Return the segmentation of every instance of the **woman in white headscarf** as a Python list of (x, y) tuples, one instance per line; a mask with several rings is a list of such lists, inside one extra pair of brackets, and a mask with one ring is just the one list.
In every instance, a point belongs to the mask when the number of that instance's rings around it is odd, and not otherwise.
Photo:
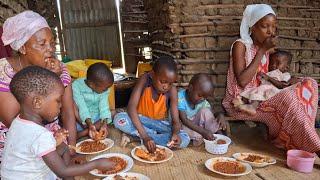
[[(62, 102), (61, 118), (63, 126), (69, 131), (68, 143), (75, 145), (76, 141), (75, 117), (73, 109), (73, 105), (71, 84), (71, 78), (67, 71), (66, 67), (56, 59), (54, 55), (55, 51), (55, 41), (52, 32), (45, 19), (37, 13), (30, 11), (26, 11), (7, 19), (3, 25), (3, 29), (2, 40), (5, 45), (10, 45), (12, 49), (18, 52), (17, 57), (6, 58), (0, 59), (0, 122), (0, 156), (1, 154), (5, 138), (5, 134), (8, 130), (13, 119), (18, 115), (20, 108), (18, 103), (10, 91), (9, 86), (11, 80), (14, 74), (26, 67), (32, 65), (37, 65), (48, 69), (58, 74), (65, 87), (65, 90)], [(48, 129), (55, 132), (60, 128), (57, 122), (46, 125)]]
[(276, 15), (271, 6), (264, 4), (255, 4), (253, 5), (248, 5), (243, 13), (243, 17), (240, 28), (240, 36), (242, 37), (233, 43), (230, 54), (230, 63), (227, 78), (227, 85), (225, 97), (223, 101), (223, 106), (229, 115), (238, 119), (243, 120), (259, 121), (266, 124), (269, 129), (269, 137), (277, 147), (285, 149), (291, 149), (295, 148), (311, 152), (315, 152), (320, 156), (320, 140), (314, 128), (316, 112), (317, 112), (318, 86), (316, 81), (310, 78), (305, 78), (300, 81), (295, 88), (291, 88), (285, 89), (268, 100), (259, 104), (256, 115), (250, 115), (240, 111), (234, 105), (232, 101), (243, 91), (250, 88), (258, 87), (260, 83), (258, 74), (268, 72), (269, 58), (269, 52), (275, 47)]

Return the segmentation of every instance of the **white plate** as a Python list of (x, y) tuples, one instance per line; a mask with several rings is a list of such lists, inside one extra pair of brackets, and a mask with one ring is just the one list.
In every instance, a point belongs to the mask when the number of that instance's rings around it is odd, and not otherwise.
[(103, 150), (95, 152), (85, 153), (87, 152), (81, 152), (79, 147), (82, 142), (89, 141), (94, 141), (91, 139), (87, 139), (77, 143), (76, 146), (76, 150), (77, 148), (76, 152), (79, 154), (85, 154), (87, 155), (100, 153), (105, 151), (109, 149), (114, 145), (114, 141), (110, 139), (106, 138), (107, 139), (101, 140), (101, 142), (107, 145), (107, 148)]
[[(238, 160), (243, 162), (248, 163), (252, 166), (255, 167), (263, 167), (277, 163), (276, 162), (276, 160), (274, 158), (264, 155), (253, 153), (236, 153), (232, 155), (234, 158)], [(244, 158), (246, 158), (249, 154), (254, 155), (263, 156), (261, 157), (266, 157), (270, 158), (270, 161), (268, 162), (264, 162), (260, 163), (256, 162), (252, 162), (244, 160)]]
[(249, 174), (252, 170), (252, 167), (247, 163), (238, 162), (245, 166), (246, 169), (245, 172), (238, 174), (229, 174), (220, 172), (213, 169), (213, 165), (215, 162), (232, 161), (237, 161), (236, 159), (227, 157), (215, 157), (217, 158), (212, 158), (207, 160), (205, 163), (205, 165), (209, 170), (221, 175), (228, 176), (241, 176)]
[(117, 173), (111, 174), (99, 174), (97, 169), (90, 171), (90, 175), (91, 174), (95, 176), (102, 177), (112, 176), (112, 177), (117, 174), (119, 173), (123, 173), (128, 171), (132, 168), (134, 163), (132, 158), (124, 154), (116, 153), (109, 153), (107, 154), (103, 154), (95, 157), (90, 160), (90, 161), (101, 158), (118, 157), (123, 159), (127, 162), (127, 166), (121, 171)]
[(135, 150), (138, 148), (146, 149), (146, 147), (142, 145), (140, 146), (138, 146), (132, 149), (131, 154), (132, 157), (137, 160), (141, 162), (154, 164), (157, 163), (161, 163), (165, 162), (169, 160), (173, 157), (173, 152), (172, 150), (168, 148), (163, 146), (157, 145), (158, 148), (164, 148), (166, 153), (166, 159), (159, 161), (148, 161), (141, 158), (135, 155)]
[[(135, 177), (139, 180), (150, 180), (150, 178), (142, 174), (138, 173), (131, 172), (128, 172), (124, 173), (120, 173), (116, 174), (119, 175), (123, 177), (127, 176), (130, 177)], [(103, 179), (104, 180), (114, 180), (114, 177), (115, 175), (111, 176), (109, 176)]]

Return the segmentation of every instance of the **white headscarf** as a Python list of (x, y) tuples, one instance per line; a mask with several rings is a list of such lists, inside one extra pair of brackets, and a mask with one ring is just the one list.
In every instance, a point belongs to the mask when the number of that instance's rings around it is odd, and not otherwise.
[(246, 43), (251, 44), (253, 44), (253, 42), (250, 36), (251, 32), (250, 33), (250, 28), (261, 19), (265, 16), (269, 14), (271, 14), (276, 15), (270, 5), (264, 4), (255, 4), (251, 5), (248, 5), (243, 13), (243, 16), (242, 21), (240, 27), (240, 33), (241, 39), (243, 39)]
[(4, 22), (3, 27), (2, 42), (3, 40), (4, 45), (6, 45), (10, 44), (11, 48), (17, 51), (22, 46), (29, 40), (31, 36), (39, 30), (43, 28), (49, 28), (49, 26), (46, 21), (42, 16), (35, 12), (31, 11), (25, 11), (23, 12), (18, 14), (14, 16), (9, 18)]

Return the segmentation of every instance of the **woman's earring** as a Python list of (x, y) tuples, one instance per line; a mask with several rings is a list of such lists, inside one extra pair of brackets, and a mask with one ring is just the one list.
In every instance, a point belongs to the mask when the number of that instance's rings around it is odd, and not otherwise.
[(25, 55), (26, 53), (25, 47), (23, 45), (20, 49), (19, 47), (19, 50), (18, 50), (20, 54), (21, 54)]

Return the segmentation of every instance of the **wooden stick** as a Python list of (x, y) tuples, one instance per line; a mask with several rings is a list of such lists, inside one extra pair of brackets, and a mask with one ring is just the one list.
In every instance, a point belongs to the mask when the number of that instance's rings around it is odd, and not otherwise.
[(178, 62), (180, 64), (186, 65), (187, 64), (195, 64), (193, 63), (202, 64), (222, 64), (229, 63), (229, 59), (202, 59), (198, 58), (200, 59), (192, 58), (188, 58), (186, 59), (175, 59), (177, 63)]
[(137, 8), (144, 7), (144, 5), (131, 5), (132, 8)]
[(293, 60), (293, 63), (300, 62), (310, 62), (318, 64), (320, 64), (320, 59), (300, 59), (296, 60)]
[(126, 17), (122, 19), (124, 19), (128, 17), (131, 18), (136, 18), (139, 19), (137, 18), (147, 19), (147, 16), (145, 15), (140, 16), (142, 15), (138, 16), (140, 15), (131, 15), (125, 14), (121, 14), (122, 17)]
[(299, 48), (301, 47), (298, 48), (294, 47), (276, 47), (276, 49), (292, 50), (309, 50), (320, 51), (320, 48), (308, 48), (306, 47), (307, 48), (303, 47)]
[(165, 54), (171, 56), (171, 57), (175, 57), (176, 56), (168, 52), (156, 49), (152, 49), (152, 52), (155, 53)]
[(145, 32), (148, 32), (148, 30), (124, 30), (121, 32), (126, 33), (138, 33), (143, 32), (141, 33)]
[(122, 13), (125, 14), (147, 14), (147, 11), (129, 11), (131, 12)]
[(320, 27), (292, 27), (278, 26), (280, 27), (276, 27), (280, 30), (301, 30), (314, 31), (316, 29), (320, 29)]
[[(209, 9), (226, 8), (243, 8), (246, 6), (242, 4), (215, 4), (213, 5), (201, 5), (195, 8), (200, 9)], [(286, 5), (270, 5), (274, 8), (283, 8), (300, 9), (316, 9), (316, 7), (308, 6), (302, 6)]]
[(318, 39), (312, 38), (299, 37), (291, 36), (283, 35), (279, 35), (280, 38), (289, 39), (297, 40), (308, 41), (315, 41)]
[(306, 11), (319, 12), (320, 12), (320, 9), (306, 9)]
[(320, 74), (310, 74), (296, 73), (292, 73), (292, 75), (297, 76), (301, 76), (302, 77), (306, 76), (315, 77), (319, 77), (320, 79)]
[[(213, 20), (220, 19), (218, 20), (230, 19), (241, 20), (242, 18), (242, 16), (226, 16), (216, 15), (214, 16), (201, 16), (205, 19)], [(308, 18), (292, 17), (277, 17), (278, 20), (284, 20), (297, 21), (301, 20), (312, 21), (320, 21), (320, 19), (316, 18)]]
[[(186, 87), (190, 84), (188, 83), (181, 82), (179, 83), (175, 83), (176, 86)], [(214, 88), (224, 88), (227, 86), (224, 84), (214, 84), (214, 86), (213, 84)]]
[(146, 21), (137, 21), (127, 20), (122, 21), (125, 23), (131, 23), (142, 24), (146, 24), (150, 22)]
[(218, 34), (208, 33), (192, 34), (183, 35), (179, 35), (172, 37), (169, 38), (171, 39), (179, 39), (184, 38), (199, 37), (212, 37), (225, 36), (230, 37), (239, 36), (239, 35), (238, 31), (237, 33), (224, 33)]
[(185, 49), (175, 48), (177, 49), (172, 49), (171, 52), (191, 52), (189, 51), (198, 52), (213, 51), (217, 52), (230, 51), (230, 48), (191, 48)]
[(180, 70), (179, 73), (185, 75), (192, 75), (201, 73), (213, 75), (227, 75), (227, 72), (217, 72), (212, 70), (210, 71), (205, 71), (201, 70), (203, 71), (199, 70), (197, 71), (195, 70)]

